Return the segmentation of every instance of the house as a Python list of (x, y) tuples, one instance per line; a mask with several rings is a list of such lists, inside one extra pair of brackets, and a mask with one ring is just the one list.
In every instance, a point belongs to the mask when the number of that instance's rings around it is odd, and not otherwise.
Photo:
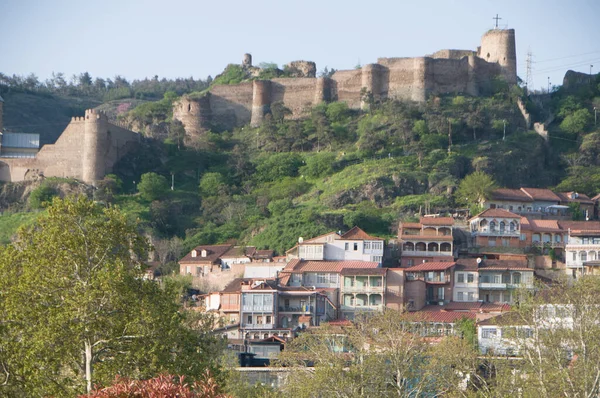
[(472, 312), (452, 312), (440, 310), (434, 306), (427, 306), (420, 311), (408, 313), (406, 320), (412, 324), (411, 329), (423, 337), (440, 337), (457, 335), (458, 330), (456, 325), (460, 320), (467, 319), (476, 319), (476, 314)]
[(374, 237), (368, 234), (356, 226), (343, 234), (332, 232), (310, 239), (299, 238), (298, 244), (286, 252), (288, 260), (296, 259), (333, 261), (338, 260), (353, 260), (377, 262), (381, 264), (383, 260), (384, 248), (384, 240), (380, 238)]
[(487, 209), (504, 209), (516, 214), (528, 216), (534, 218), (547, 218), (560, 219), (565, 217), (569, 217), (569, 207), (561, 204), (561, 197), (548, 189), (530, 188), (510, 189), (502, 188), (492, 191), (490, 199), (484, 201), (483, 207)]
[(277, 293), (277, 286), (275, 280), (241, 280), (240, 330), (242, 338), (247, 339), (260, 340), (268, 338), (272, 336), (282, 337), (285, 339), (291, 337), (291, 328), (278, 328), (277, 320), (278, 314), (279, 297)]
[(585, 220), (589, 220), (594, 219), (595, 215), (595, 202), (590, 198), (587, 195), (575, 192), (560, 192), (555, 194), (561, 198), (560, 204), (569, 207), (574, 205), (579, 208), (579, 210)]
[(477, 326), (478, 346), (482, 354), (493, 355), (512, 356), (519, 355), (520, 351), (524, 344), (534, 336), (534, 330), (527, 321), (521, 318), (518, 314), (512, 312), (509, 312), (478, 322)]
[(534, 270), (527, 267), (527, 263), (519, 261), (509, 260), (492, 260), (484, 259), (479, 262), (478, 270), (479, 276), (479, 299), (487, 303), (491, 302), (496, 303), (511, 303), (516, 302), (519, 298), (518, 294), (520, 289), (526, 289), (530, 290), (534, 289)]
[(561, 257), (564, 250), (565, 243), (567, 239), (567, 231), (561, 226), (560, 221), (554, 220), (546, 220), (532, 219), (525, 217), (521, 217), (521, 243), (522, 247), (537, 247), (541, 249), (543, 254), (547, 254), (548, 250), (554, 249), (556, 255)]
[(209, 246), (198, 246), (185, 256), (179, 261), (180, 269), (180, 274), (185, 275), (190, 275), (198, 277), (206, 276), (213, 273), (220, 273), (223, 269), (221, 260), (221, 256), (231, 249), (232, 245), (211, 245)]
[[(356, 312), (373, 311), (381, 311), (386, 304), (386, 298), (390, 298), (390, 307), (401, 309), (402, 305), (403, 285), (402, 270), (382, 268), (378, 262), (356, 261), (312, 261), (300, 259), (294, 259), (289, 262), (279, 276), (281, 286), (304, 287), (311, 287), (326, 294), (332, 306), (337, 309), (337, 318), (352, 319)], [(391, 276), (389, 284), (387, 279), (388, 271)]]
[(424, 306), (429, 304), (442, 305), (446, 304), (452, 300), (453, 281), (455, 262), (428, 262), (404, 269), (405, 279), (405, 286), (404, 290), (405, 294), (406, 309), (410, 311), (416, 311), (421, 310)]
[(521, 236), (521, 216), (504, 209), (497, 208), (485, 210), (469, 220), (471, 234), (475, 246), (484, 247), (493, 247), (500, 246), (517, 248), (521, 246), (520, 240), (526, 238)]
[(568, 236), (565, 248), (565, 253), (567, 270), (571, 271), (573, 277), (579, 276), (584, 274), (586, 270), (594, 272), (596, 266), (596, 262), (600, 259), (600, 222), (564, 222), (563, 227), (568, 228)]
[(454, 284), (452, 300), (455, 302), (466, 302), (473, 303), (479, 301), (479, 275), (478, 264), (475, 259), (457, 259), (454, 274)]
[(421, 217), (420, 223), (401, 222), (399, 226), (398, 240), (402, 246), (401, 261), (401, 267), (410, 267), (416, 264), (429, 261), (454, 261), (453, 236), (453, 231), (454, 219), (451, 217)]

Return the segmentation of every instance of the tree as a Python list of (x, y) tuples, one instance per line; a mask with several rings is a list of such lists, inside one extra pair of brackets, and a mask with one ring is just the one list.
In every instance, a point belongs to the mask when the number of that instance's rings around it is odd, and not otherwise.
[(560, 126), (561, 129), (569, 133), (576, 134), (584, 132), (590, 123), (592, 117), (590, 112), (586, 109), (580, 109), (566, 116), (561, 123)]
[(199, 187), (200, 193), (203, 197), (210, 196), (225, 195), (227, 190), (227, 186), (224, 179), (222, 174), (217, 172), (208, 172), (203, 175), (200, 181)]
[(0, 367), (0, 396), (72, 396), (92, 389), (92, 385), (107, 385), (117, 375), (144, 379), (166, 372), (198, 379), (207, 367), (211, 367), (219, 345), (206, 330), (212, 319), (198, 318), (180, 311), (179, 291), (168, 286), (162, 289), (155, 283), (142, 278), (148, 243), (120, 211), (112, 207), (103, 207), (83, 197), (63, 199), (56, 198), (35, 226), (20, 231), (14, 245), (0, 248)]
[(31, 192), (29, 199), (29, 204), (31, 208), (35, 209), (39, 209), (45, 207), (57, 194), (56, 190), (47, 184), (43, 183)]
[(455, 195), (455, 199), (457, 203), (470, 206), (471, 207), (480, 208), (486, 200), (490, 198), (493, 190), (497, 188), (497, 185), (491, 176), (481, 171), (478, 171), (466, 176), (461, 182)]
[(167, 181), (165, 177), (155, 173), (151, 172), (150, 173), (146, 173), (141, 176), (141, 180), (138, 185), (138, 189), (142, 197), (146, 200), (150, 201), (162, 199), (164, 197), (165, 197), (169, 189)]

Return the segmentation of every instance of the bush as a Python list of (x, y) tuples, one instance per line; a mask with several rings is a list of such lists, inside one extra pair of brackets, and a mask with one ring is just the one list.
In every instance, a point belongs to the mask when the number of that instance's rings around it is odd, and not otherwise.
[(332, 153), (326, 152), (322, 152), (306, 158), (306, 166), (302, 167), (301, 172), (304, 175), (311, 178), (315, 178), (322, 177), (328, 175), (333, 174), (334, 170), (334, 164), (336, 156)]
[(284, 214), (285, 212), (293, 207), (293, 205), (292, 201), (288, 198), (284, 199), (283, 199), (272, 201), (270, 202), (267, 207), (272, 216), (278, 216)]
[(256, 176), (257, 180), (265, 182), (266, 181), (275, 181), (287, 177), (293, 177), (297, 175), (299, 167), (302, 165), (302, 157), (296, 153), (278, 153), (280, 154), (268, 155), (263, 156), (258, 159), (256, 169)]
[(53, 196), (54, 197), (58, 195), (55, 189), (46, 184), (43, 184), (38, 187), (32, 191), (29, 197), (29, 204), (31, 208), (36, 209), (40, 209), (46, 207), (47, 204), (52, 201)]

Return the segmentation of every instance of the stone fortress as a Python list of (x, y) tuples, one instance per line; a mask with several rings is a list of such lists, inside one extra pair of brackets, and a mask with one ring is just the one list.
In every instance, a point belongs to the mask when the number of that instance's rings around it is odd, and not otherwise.
[[(39, 144), (39, 136), (35, 134), (18, 134), (4, 133), (1, 138), (0, 155), (0, 181), (13, 182), (35, 179), (40, 176), (53, 177), (75, 178), (89, 184), (93, 184), (111, 172), (115, 163), (136, 146), (140, 140), (140, 134), (126, 129), (109, 122), (105, 114), (90, 109), (85, 111), (85, 117), (73, 117), (64, 131), (54, 144), (44, 145), (38, 152)], [(0, 132), (2, 132), (2, 111), (3, 101), (0, 96)]]
[[(517, 84), (515, 34), (514, 29), (494, 29), (485, 33), (477, 50), (441, 50), (428, 56), (411, 58), (379, 58), (376, 63), (364, 65), (360, 69), (336, 71), (330, 78), (324, 77), (317, 78), (315, 64), (311, 62), (297, 61), (287, 65), (287, 70), (292, 69), (298, 77), (248, 81), (233, 85), (214, 85), (204, 96), (196, 97), (184, 96), (173, 105), (173, 118), (182, 121), (188, 135), (198, 135), (216, 125), (228, 129), (248, 124), (259, 126), (269, 112), (271, 104), (280, 102), (291, 111), (290, 118), (298, 118), (307, 114), (312, 107), (322, 102), (345, 101), (351, 109), (365, 108), (365, 94), (369, 94), (375, 100), (388, 99), (398, 99), (422, 102), (432, 95), (465, 93), (474, 96), (486, 94), (490, 89), (495, 78), (501, 77), (509, 84)], [(245, 53), (242, 66), (250, 76), (256, 77), (258, 68), (252, 67), (252, 57)]]

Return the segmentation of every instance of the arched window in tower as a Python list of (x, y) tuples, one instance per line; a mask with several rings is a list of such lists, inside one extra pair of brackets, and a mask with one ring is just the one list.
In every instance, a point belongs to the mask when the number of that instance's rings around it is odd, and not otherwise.
[(510, 231), (513, 232), (515, 231), (515, 224), (514, 222), (510, 222), (509, 227)]
[(188, 103), (188, 112), (191, 112), (191, 108), (192, 108), (190, 103), (189, 105)]

